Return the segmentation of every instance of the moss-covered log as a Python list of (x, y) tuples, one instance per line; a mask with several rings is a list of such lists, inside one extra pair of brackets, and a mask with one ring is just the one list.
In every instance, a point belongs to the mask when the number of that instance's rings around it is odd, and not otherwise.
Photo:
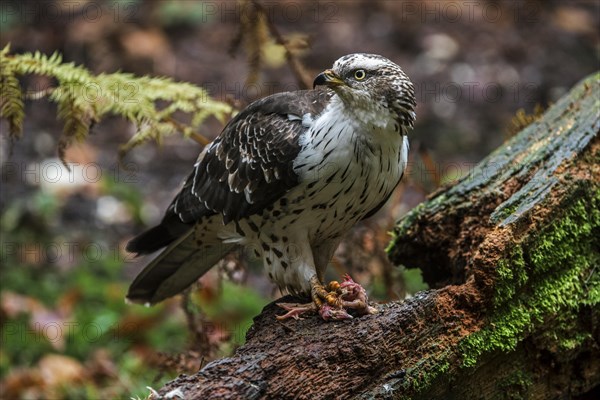
[(214, 361), (192, 376), (181, 376), (160, 390), (161, 395), (183, 394), (186, 398), (299, 399), (339, 398), (460, 399), (532, 398), (541, 399), (567, 398), (596, 392), (600, 383), (600, 231), (600, 74), (585, 79), (541, 117), (490, 155), (456, 185), (440, 191), (399, 221), (389, 248), (390, 259), (409, 268), (420, 268), (431, 288), (404, 302), (379, 305), (380, 314), (338, 323), (324, 323), (317, 318), (282, 324), (273, 317), (279, 310), (272, 304), (267, 306), (247, 335), (247, 341), (232, 357)]

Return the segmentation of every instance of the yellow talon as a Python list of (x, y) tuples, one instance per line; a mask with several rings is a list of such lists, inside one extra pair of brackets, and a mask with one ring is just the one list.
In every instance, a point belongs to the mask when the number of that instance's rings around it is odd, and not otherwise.
[(340, 302), (340, 301), (338, 297), (335, 293), (328, 293), (325, 298), (325, 299), (327, 303), (328, 304), (332, 306), (339, 306)]
[(340, 287), (340, 285), (338, 281), (331, 281), (328, 285), (327, 287), (328, 291), (333, 292), (337, 292)]
[(304, 314), (316, 311), (324, 320), (340, 320), (351, 319), (354, 317), (349, 314), (347, 310), (353, 309), (355, 314), (364, 315), (377, 313), (376, 309), (368, 305), (368, 298), (365, 289), (355, 282), (347, 274), (342, 282), (332, 281), (325, 286), (320, 281), (318, 277), (315, 275), (310, 279), (312, 303), (298, 304), (278, 303), (279, 306), (285, 309), (287, 313), (277, 317), (281, 321), (289, 318), (300, 319)]

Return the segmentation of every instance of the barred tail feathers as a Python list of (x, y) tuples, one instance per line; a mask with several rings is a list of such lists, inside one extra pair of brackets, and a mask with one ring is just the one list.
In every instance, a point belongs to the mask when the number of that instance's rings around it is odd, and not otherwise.
[(163, 251), (135, 278), (128, 291), (127, 300), (137, 303), (153, 304), (180, 293), (203, 275), (223, 257), (237, 247), (235, 244), (226, 244), (216, 243), (203, 245), (199, 247), (195, 240), (194, 229), (190, 230), (172, 243)]

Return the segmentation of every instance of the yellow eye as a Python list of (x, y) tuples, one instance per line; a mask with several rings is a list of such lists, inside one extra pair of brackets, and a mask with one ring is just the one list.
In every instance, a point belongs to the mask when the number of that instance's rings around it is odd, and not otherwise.
[(354, 74), (354, 78), (359, 81), (364, 79), (366, 77), (366, 73), (364, 70), (360, 69), (358, 70), (356, 70)]

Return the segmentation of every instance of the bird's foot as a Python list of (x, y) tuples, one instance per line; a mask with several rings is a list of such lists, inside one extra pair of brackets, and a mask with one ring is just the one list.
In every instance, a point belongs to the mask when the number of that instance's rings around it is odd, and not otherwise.
[(311, 303), (302, 304), (298, 303), (278, 303), (278, 305), (288, 311), (285, 315), (277, 316), (277, 320), (284, 320), (289, 318), (302, 319), (303, 314), (318, 312), (321, 317), (325, 320), (341, 320), (354, 318), (346, 310), (353, 310), (359, 315), (373, 314), (378, 313), (376, 309), (368, 305), (368, 298), (366, 292), (362, 286), (354, 281), (346, 274), (343, 282), (332, 281), (327, 286), (323, 286), (315, 276), (311, 280), (311, 296), (313, 300)]
[(285, 320), (291, 318), (298, 320), (301, 319), (304, 314), (311, 313), (317, 311), (317, 307), (313, 302), (304, 304), (298, 303), (278, 303), (276, 304), (288, 312), (283, 315), (276, 316), (277, 320)]

